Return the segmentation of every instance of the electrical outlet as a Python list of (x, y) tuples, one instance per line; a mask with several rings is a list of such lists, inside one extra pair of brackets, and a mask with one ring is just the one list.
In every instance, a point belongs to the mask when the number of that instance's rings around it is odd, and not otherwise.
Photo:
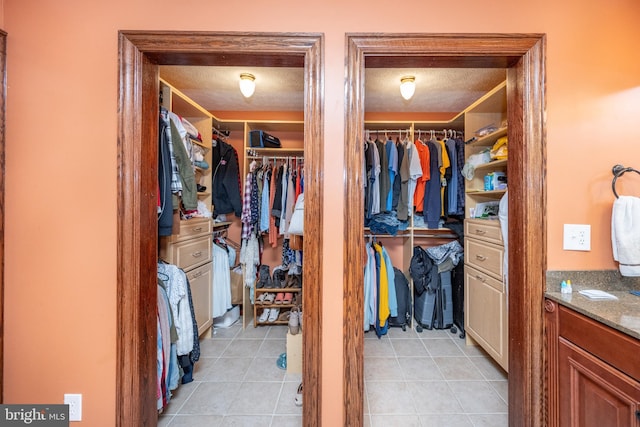
[(82, 421), (82, 394), (64, 394), (64, 404), (67, 404), (69, 407), (69, 421)]
[(590, 242), (590, 225), (578, 224), (564, 224), (563, 245), (563, 250), (587, 251), (591, 251)]

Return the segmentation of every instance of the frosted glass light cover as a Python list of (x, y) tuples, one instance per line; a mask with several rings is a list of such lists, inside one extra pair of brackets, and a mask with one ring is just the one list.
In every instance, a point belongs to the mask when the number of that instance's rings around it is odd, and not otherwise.
[(415, 78), (410, 76), (401, 78), (400, 92), (403, 98), (407, 100), (411, 99), (415, 92)]
[(248, 98), (252, 96), (255, 90), (255, 78), (252, 74), (244, 73), (240, 75), (240, 79), (239, 84), (240, 90), (244, 97)]

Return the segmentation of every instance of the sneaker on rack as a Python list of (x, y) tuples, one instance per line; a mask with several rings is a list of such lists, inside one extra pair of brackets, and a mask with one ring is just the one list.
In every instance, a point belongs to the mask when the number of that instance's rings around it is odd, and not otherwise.
[(265, 308), (259, 318), (258, 321), (262, 323), (267, 322), (269, 318), (270, 312), (271, 311), (269, 308)]
[(280, 309), (278, 308), (271, 308), (268, 317), (268, 322), (271, 323), (275, 322), (278, 318), (280, 311)]

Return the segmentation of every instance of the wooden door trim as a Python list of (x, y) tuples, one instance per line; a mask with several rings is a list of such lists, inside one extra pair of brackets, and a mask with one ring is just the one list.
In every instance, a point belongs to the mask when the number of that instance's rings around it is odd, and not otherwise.
[[(541, 34), (396, 34), (360, 33), (346, 35), (347, 68), (345, 123), (345, 174), (346, 179), (345, 208), (345, 265), (361, 265), (364, 251), (363, 229), (362, 158), (360, 144), (364, 139), (364, 66), (367, 56), (380, 56), (437, 60), (444, 57), (449, 67), (467, 67), (484, 61), (490, 66), (508, 65), (509, 164), (519, 171), (509, 175), (510, 211), (509, 241), (519, 243), (510, 246), (509, 263), (510, 305), (509, 336), (509, 426), (540, 426), (543, 422), (543, 304), (546, 251), (546, 222), (543, 214), (546, 208), (545, 185), (545, 36)], [(343, 333), (344, 337), (344, 410), (345, 426), (363, 426), (363, 399), (364, 391), (363, 368), (364, 345), (363, 334), (363, 296), (361, 290), (363, 272), (361, 268), (347, 268), (344, 273)]]
[(0, 403), (4, 402), (3, 386), (4, 346), (4, 223), (5, 201), (5, 120), (6, 98), (6, 46), (7, 32), (0, 30), (0, 131), (0, 166), (1, 170), (0, 175)]
[(322, 245), (316, 244), (322, 241), (323, 157), (323, 137), (324, 39), (321, 33), (265, 33), (121, 31), (119, 35), (118, 151), (117, 330), (116, 421), (117, 426), (152, 426), (157, 424), (155, 375), (156, 337), (155, 311), (144, 307), (156, 304), (157, 220), (155, 211), (157, 170), (158, 84), (158, 65), (169, 63), (208, 65), (207, 61), (221, 53), (249, 54), (268, 52), (275, 59), (296, 55), (304, 58), (305, 91), (304, 133), (306, 185), (305, 236), (304, 294), (303, 379), (305, 386), (303, 416), (305, 426), (321, 426), (321, 364)]

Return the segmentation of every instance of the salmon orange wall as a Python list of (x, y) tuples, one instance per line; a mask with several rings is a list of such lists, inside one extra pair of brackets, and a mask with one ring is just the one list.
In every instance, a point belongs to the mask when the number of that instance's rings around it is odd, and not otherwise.
[[(325, 127), (323, 303), (323, 426), (342, 426), (342, 330), (343, 210), (345, 32), (492, 32), (509, 33), (535, 32), (547, 34), (547, 209), (539, 214), (547, 216), (548, 269), (615, 269), (610, 246), (611, 166), (618, 163), (640, 168), (640, 57), (638, 53), (640, 4), (637, 0), (555, 1), (459, 0), (454, 3), (438, 0), (408, 0), (399, 4), (372, 0), (299, 2), (292, 0), (264, 1), (154, 0), (89, 2), (82, 0), (4, 0), (1, 21), (8, 34), (8, 88), (6, 134), (5, 338), (4, 395), (7, 403), (62, 403), (63, 393), (83, 393), (84, 421), (76, 425), (113, 427), (115, 418), (116, 316), (117, 30), (153, 30), (317, 32), (325, 33)], [(563, 223), (592, 224), (592, 251), (567, 253), (561, 249)], [(638, 193), (626, 176), (619, 190)]]

